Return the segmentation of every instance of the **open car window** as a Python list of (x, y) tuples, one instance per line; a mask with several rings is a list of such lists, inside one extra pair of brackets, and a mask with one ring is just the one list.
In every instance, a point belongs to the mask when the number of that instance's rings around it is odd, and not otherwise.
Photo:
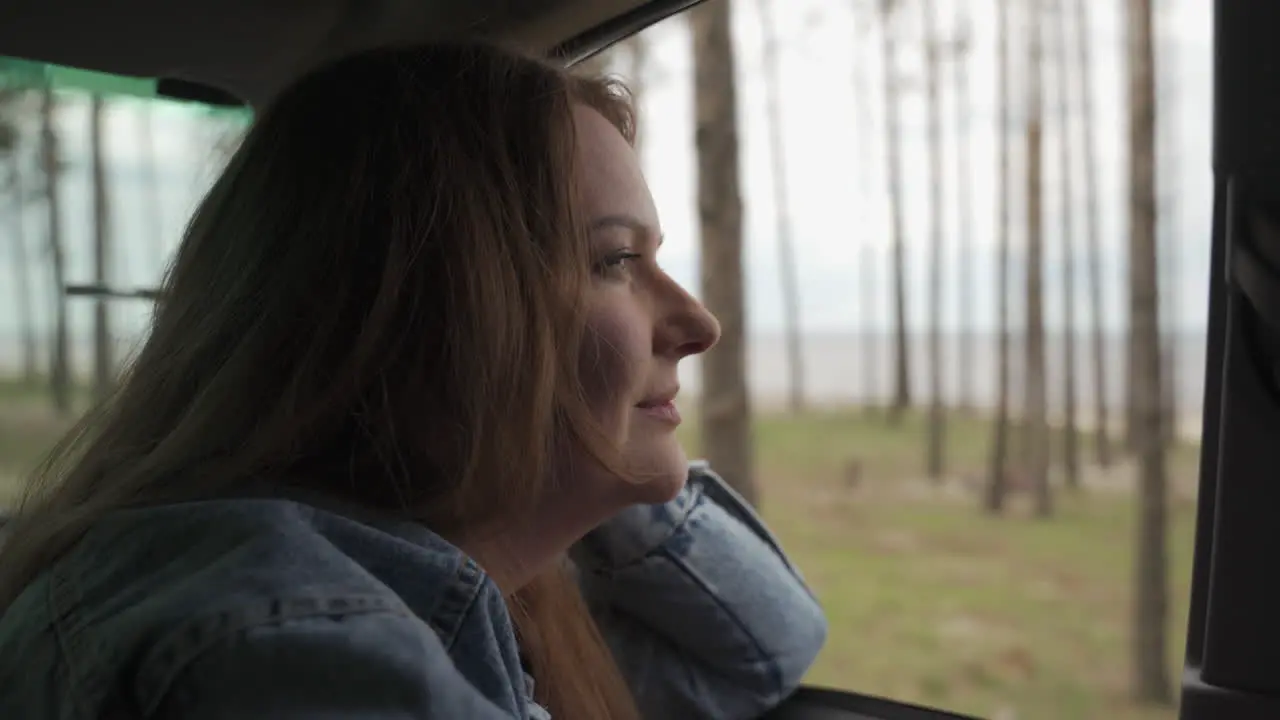
[[(946, 718), (951, 711), (992, 718), (1274, 718), (1280, 636), (1265, 579), (1275, 532), (1269, 433), (1280, 425), (1273, 402), (1275, 226), (1280, 223), (1273, 90), (1270, 32), (1280, 21), (1269, 3), (1198, 2), (1155, 3), (1159, 177), (1160, 255), (1161, 342), (1171, 367), (1164, 548), (1163, 699), (1135, 701), (1134, 545), (1141, 500), (1127, 435), (1129, 254), (1125, 3), (1083, 2), (1088, 9), (1092, 106), (1070, 97), (1075, 199), (1061, 199), (1055, 12), (1046, 9), (1040, 137), (1046, 434), (1053, 503), (1041, 519), (1022, 416), (1028, 412), (1029, 67), (1027, 32), (1010, 41), (1008, 101), (998, 102), (996, 2), (734, 2), (747, 338), (743, 349), (756, 416), (753, 428), (761, 511), (828, 608), (832, 638), (801, 693), (774, 715), (784, 720)], [(233, 94), (211, 83), (137, 78), (18, 59), (0, 60), (0, 121), (16, 118), (16, 142), (0, 162), (0, 291), (0, 355), (0, 507), (16, 503), (18, 481), (92, 398), (94, 303), (107, 296), (113, 361), (123, 362), (145, 333), (152, 295), (188, 215), (250, 117)], [(644, 162), (669, 234), (664, 260), (671, 274), (701, 294), (704, 244), (697, 192), (695, 37), (687, 15), (676, 15), (599, 56), (597, 67), (639, 82)], [(1002, 133), (1010, 139), (1009, 423), (1000, 515), (990, 509), (1000, 351), (997, 144)], [(63, 269), (54, 278), (40, 111), (43, 87), (55, 89)], [(941, 367), (946, 422), (941, 480), (929, 469), (931, 287), (942, 286)], [(103, 277), (94, 270), (92, 96), (99, 95), (112, 262)], [(1065, 422), (1065, 307), (1074, 306), (1078, 488), (1067, 478)], [(629, 8), (583, 35), (556, 40), (566, 57), (580, 56), (649, 22)], [(942, 165), (932, 165), (925, 31), (940, 35)], [(1089, 292), (1087, 181), (1096, 182), (1102, 286), (1101, 329), (1095, 336)], [(60, 392), (49, 383), (54, 319), (65, 297), (74, 375)], [(1101, 338), (1111, 459), (1104, 467), (1097, 450), (1094, 342)], [(931, 275), (931, 175), (944, 176), (944, 263)], [(897, 343), (894, 235), (904, 236), (904, 343)], [(1084, 117), (1092, 117), (1097, 156), (1090, 171), (1081, 144)], [(902, 376), (912, 385), (899, 423), (891, 419)], [(792, 239), (794, 278), (784, 277), (780, 240)], [(1062, 269), (1075, 266), (1075, 300), (1064, 300)], [(705, 449), (705, 434), (693, 428), (685, 438), (694, 455)], [(696, 364), (683, 379), (694, 393), (706, 385)], [(793, 381), (807, 385), (801, 410), (790, 407)], [(651, 3), (651, 19), (690, 3)], [(1217, 92), (1208, 82), (1216, 27)], [(970, 72), (962, 101), (957, 57)], [(1216, 146), (1210, 145), (1210, 107), (1216, 103)], [(1072, 262), (1064, 260), (1066, 235), (1077, 238)], [(895, 219), (893, 164), (902, 201)], [(1028, 3), (1010, 3), (1020, 24)], [(899, 375), (901, 346), (911, 367)], [(773, 61), (780, 89), (768, 86)], [(787, 332), (792, 311), (801, 332)]]

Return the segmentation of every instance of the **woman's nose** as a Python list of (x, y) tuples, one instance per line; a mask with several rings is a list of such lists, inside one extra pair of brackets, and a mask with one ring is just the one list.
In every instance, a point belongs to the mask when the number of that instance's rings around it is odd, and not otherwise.
[(674, 354), (678, 359), (706, 352), (718, 342), (721, 334), (721, 328), (717, 319), (704, 305), (676, 283), (671, 282), (672, 296), (668, 305), (668, 310), (659, 330), (660, 350)]

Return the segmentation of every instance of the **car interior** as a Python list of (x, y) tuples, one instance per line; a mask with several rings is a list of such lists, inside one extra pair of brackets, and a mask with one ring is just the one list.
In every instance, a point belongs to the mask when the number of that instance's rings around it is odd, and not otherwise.
[[(1280, 350), (1280, 70), (1280, 46), (1271, 34), (1280, 27), (1280, 3), (1214, 0), (1214, 67), (1213, 154), (1214, 188), (1212, 254), (1203, 264), (1211, 272), (1203, 423), (1193, 577), (1191, 604), (1179, 713), (1184, 720), (1246, 720), (1280, 717), (1280, 586), (1269, 583), (1280, 541), (1280, 486), (1270, 474), (1280, 456)], [(0, 6), (0, 56), (138, 79), (160, 96), (220, 106), (260, 105), (295, 74), (326, 60), (375, 45), (461, 36), (500, 40), (573, 64), (655, 23), (695, 6), (699, 0), (260, 0), (120, 0), (111, 4), (86, 0), (10, 0)], [(776, 720), (939, 720), (964, 716), (842, 690), (804, 687), (768, 716)]]

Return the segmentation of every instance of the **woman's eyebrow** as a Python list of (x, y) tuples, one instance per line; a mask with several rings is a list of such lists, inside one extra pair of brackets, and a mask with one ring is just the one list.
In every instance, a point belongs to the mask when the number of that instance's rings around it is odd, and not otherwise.
[(589, 226), (589, 230), (593, 232), (604, 229), (617, 227), (629, 230), (644, 237), (655, 239), (658, 244), (662, 244), (664, 237), (653, 227), (635, 216), (623, 213), (600, 216), (592, 221)]
[(637, 233), (655, 235), (657, 234), (652, 227), (634, 216), (627, 214), (612, 214), (595, 218), (589, 226), (592, 231), (613, 227), (620, 227), (631, 230)]

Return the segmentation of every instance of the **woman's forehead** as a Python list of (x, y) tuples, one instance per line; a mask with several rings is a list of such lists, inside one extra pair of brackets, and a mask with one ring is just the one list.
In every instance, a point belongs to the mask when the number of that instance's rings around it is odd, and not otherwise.
[(580, 185), (587, 215), (593, 218), (613, 216), (629, 216), (650, 227), (657, 228), (657, 219), (652, 198), (635, 152), (618, 130), (601, 114), (585, 106), (575, 108), (575, 121), (579, 159)]

